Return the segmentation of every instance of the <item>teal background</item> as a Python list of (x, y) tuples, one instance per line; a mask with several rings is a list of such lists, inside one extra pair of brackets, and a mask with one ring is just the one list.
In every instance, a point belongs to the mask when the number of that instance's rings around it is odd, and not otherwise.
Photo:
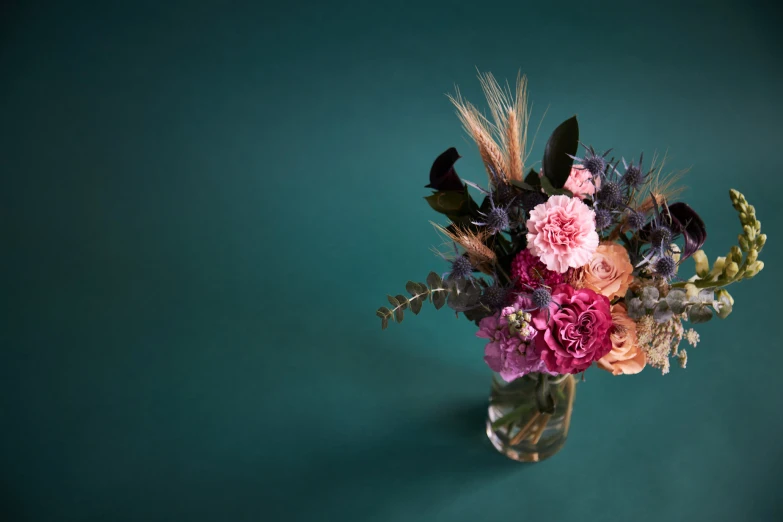
[[(644, 3), (591, 6), (589, 2), (430, 3), (406, 2), (277, 3), (200, 2), (6, 3), (0, 10), (0, 274), (0, 518), (7, 521), (336, 520), (399, 521), (632, 520), (774, 521), (783, 518), (779, 487), (783, 462), (780, 369), (781, 163), (783, 100), (781, 15), (760, 3), (710, 4), (709, 8)], [(724, 255), (740, 231), (727, 191), (736, 186), (756, 207), (769, 241), (762, 257), (768, 267), (758, 278), (730, 289), (737, 303), (729, 321), (704, 324), (687, 368), (662, 377), (652, 368), (631, 379), (591, 370), (578, 392), (569, 444), (555, 458), (534, 466), (516, 464), (493, 452), (482, 433), (490, 374), (472, 324), (429, 308), (382, 333), (374, 310), (411, 280), (445, 267), (428, 249), (440, 241), (427, 221), (440, 219), (423, 201), (430, 163), (444, 149), (455, 145), (464, 157), (456, 166), (462, 177), (483, 183), (481, 164), (444, 95), (458, 83), (467, 99), (482, 103), (475, 67), (511, 80), (520, 69), (529, 76), (536, 124), (548, 106), (534, 158), (555, 125), (576, 112), (585, 142), (629, 156), (667, 151), (671, 169), (691, 168), (685, 197), (709, 225), (708, 255)]]

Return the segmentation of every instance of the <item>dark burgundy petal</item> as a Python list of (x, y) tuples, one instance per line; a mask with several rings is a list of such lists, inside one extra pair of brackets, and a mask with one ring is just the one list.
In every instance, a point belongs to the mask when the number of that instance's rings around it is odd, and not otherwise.
[(668, 206), (668, 212), (671, 217), (673, 225), (677, 233), (683, 234), (684, 242), (684, 246), (681, 260), (685, 260), (699, 250), (706, 240), (707, 236), (706, 228), (700, 216), (689, 206), (681, 201)]
[(437, 157), (431, 168), (430, 175), (430, 182), (426, 187), (439, 191), (458, 191), (463, 189), (463, 184), (456, 172), (454, 168), (455, 162), (461, 157), (455, 148), (451, 147)]

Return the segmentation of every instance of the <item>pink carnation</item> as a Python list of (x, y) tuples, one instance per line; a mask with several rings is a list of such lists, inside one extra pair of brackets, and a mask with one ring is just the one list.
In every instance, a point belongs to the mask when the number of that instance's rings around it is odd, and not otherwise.
[(589, 262), (596, 250), (599, 243), (599, 239), (596, 229), (594, 212), (581, 200), (562, 195), (556, 195), (533, 208), (527, 221), (527, 243), (531, 253), (540, 258), (548, 269), (562, 274), (570, 268), (578, 268)]
[(559, 273), (551, 271), (542, 263), (540, 259), (533, 255), (528, 249), (519, 252), (514, 259), (511, 266), (511, 275), (516, 281), (517, 288), (523, 291), (527, 291), (543, 286), (553, 287), (564, 282), (564, 276)]
[(562, 374), (580, 372), (585, 370), (593, 363), (608, 354), (612, 349), (611, 337), (612, 319), (609, 299), (587, 288), (576, 290), (569, 285), (563, 284), (552, 290), (552, 301), (548, 309), (538, 311), (533, 315), (532, 324), (540, 332), (535, 337), (535, 349), (550, 371)]
[(587, 169), (580, 165), (574, 165), (571, 170), (570, 174), (563, 188), (572, 192), (573, 196), (581, 200), (586, 196), (590, 196), (594, 195), (596, 189), (600, 187), (600, 177), (594, 180), (593, 176)]
[(481, 338), (490, 339), (485, 348), (485, 361), (492, 370), (498, 372), (503, 379), (508, 382), (532, 372), (543, 372), (550, 373), (533, 346), (532, 341), (536, 333), (531, 324), (524, 320), (524, 317), (532, 318), (523, 311), (530, 307), (530, 300), (526, 297), (518, 297), (513, 304), (492, 316), (482, 319), (479, 324), (480, 329), (476, 335)]

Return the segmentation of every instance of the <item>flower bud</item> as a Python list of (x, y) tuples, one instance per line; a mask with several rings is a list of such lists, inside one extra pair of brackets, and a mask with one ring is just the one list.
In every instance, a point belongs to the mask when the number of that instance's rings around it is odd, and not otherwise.
[(712, 270), (710, 275), (713, 277), (720, 275), (723, 271), (726, 261), (726, 257), (718, 257), (715, 262)]
[(692, 257), (696, 265), (695, 270), (699, 277), (706, 277), (709, 272), (709, 262), (707, 256), (703, 250), (699, 250), (694, 253)]
[(740, 212), (739, 215), (740, 220), (743, 225), (747, 223), (748, 219), (748, 217), (746, 213), (742, 212)]
[(742, 253), (739, 247), (735, 245), (734, 244), (731, 248), (729, 256), (726, 257), (729, 258), (733, 261), (739, 263), (742, 261)]
[(747, 252), (749, 247), (748, 241), (747, 240), (745, 236), (741, 235), (739, 235), (738, 240), (740, 248), (742, 251)]
[(730, 279), (734, 278), (738, 274), (739, 270), (739, 266), (736, 262), (732, 261), (732, 262), (726, 264), (723, 271), (725, 276)]
[(743, 228), (745, 235), (749, 241), (751, 241), (755, 240), (756, 234), (756, 229), (749, 225), (745, 225)]
[(763, 261), (757, 261), (750, 264), (746, 271), (746, 277), (750, 278), (753, 277), (761, 271), (764, 267)]
[(760, 249), (764, 246), (766, 242), (767, 236), (766, 234), (760, 234), (756, 239), (756, 246), (759, 250)]
[(757, 219), (754, 223), (754, 227), (757, 233), (761, 232), (760, 231), (761, 226), (761, 222), (758, 220)]
[(755, 248), (751, 248), (748, 252), (748, 263), (752, 263), (756, 261), (758, 257), (758, 252)]
[(716, 292), (715, 297), (716, 303), (712, 305), (721, 319), (725, 319), (731, 312), (733, 307), (734, 302), (733, 298), (725, 289), (721, 288)]

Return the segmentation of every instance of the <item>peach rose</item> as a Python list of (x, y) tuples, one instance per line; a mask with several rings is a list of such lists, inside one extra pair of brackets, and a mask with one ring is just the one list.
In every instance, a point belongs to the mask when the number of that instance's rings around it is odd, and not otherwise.
[(623, 246), (613, 243), (602, 243), (597, 248), (590, 261), (583, 267), (582, 282), (583, 286), (611, 299), (624, 296), (633, 280), (633, 269), (627, 251)]
[(611, 313), (613, 325), (610, 331), (610, 338), (612, 345), (611, 351), (597, 362), (598, 366), (603, 369), (611, 372), (615, 375), (639, 373), (646, 366), (646, 353), (640, 349), (637, 339), (636, 324), (627, 314), (625, 304), (617, 303), (611, 308)]

